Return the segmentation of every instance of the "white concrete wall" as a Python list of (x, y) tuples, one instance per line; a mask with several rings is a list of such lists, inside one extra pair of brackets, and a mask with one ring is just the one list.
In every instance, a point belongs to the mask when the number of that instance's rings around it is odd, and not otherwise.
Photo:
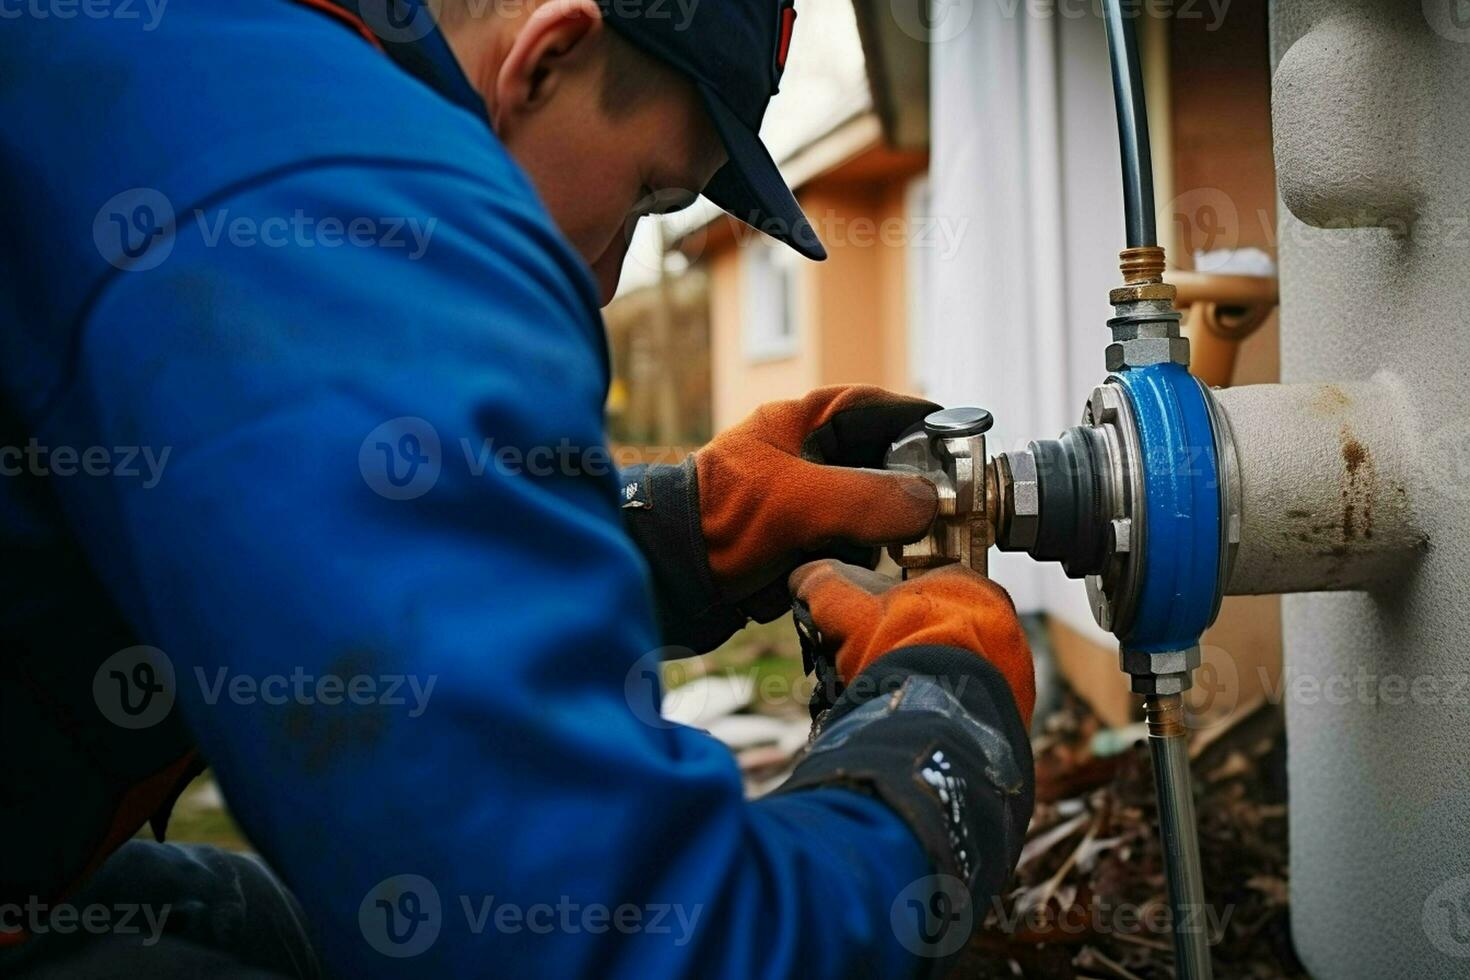
[(1470, 179), (1470, 17), (1455, 17), (1455, 0), (1278, 0), (1272, 9), (1273, 111), (1279, 192), (1283, 381), (1360, 381), (1382, 372), (1406, 393), (1419, 475), (1407, 488), (1430, 544), (1416, 572), (1381, 592), (1292, 596), (1285, 603), (1293, 932), (1302, 959), (1320, 977), (1470, 977), (1470, 523)]

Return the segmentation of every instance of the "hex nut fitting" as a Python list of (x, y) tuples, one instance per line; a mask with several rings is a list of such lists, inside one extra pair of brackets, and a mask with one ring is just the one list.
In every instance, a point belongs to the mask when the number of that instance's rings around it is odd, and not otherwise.
[(1192, 687), (1192, 676), (1188, 674), (1177, 674), (1173, 675), (1131, 675), (1131, 689), (1134, 693), (1142, 695), (1155, 695), (1182, 694)]
[(1040, 492), (1035, 456), (1028, 450), (1002, 454), (1002, 511), (1004, 516), (999, 545), (1005, 551), (1027, 551), (1034, 545), (1038, 537), (1040, 520), (1039, 509)]
[(1200, 664), (1200, 650), (1197, 645), (1184, 650), (1153, 652), (1124, 649), (1120, 651), (1120, 666), (1123, 671), (1133, 675), (1166, 675), (1188, 673)]
[(1177, 315), (1166, 317), (1147, 312), (1138, 316), (1122, 316), (1112, 318), (1107, 322), (1114, 342), (1124, 342), (1136, 339), (1176, 338), (1180, 336), (1181, 323)]
[(1109, 371), (1116, 371), (1169, 362), (1188, 367), (1190, 350), (1188, 338), (1179, 337), (1164, 338), (1140, 338), (1111, 343), (1106, 347), (1106, 366)]
[(1200, 648), (1196, 645), (1184, 650), (1154, 652), (1120, 649), (1120, 668), (1131, 676), (1132, 691), (1141, 694), (1179, 694), (1191, 688), (1193, 671), (1201, 662)]
[(1109, 296), (1110, 304), (1115, 305), (1129, 302), (1162, 300), (1173, 304), (1178, 292), (1173, 284), (1161, 283), (1143, 283), (1118, 287), (1111, 290)]

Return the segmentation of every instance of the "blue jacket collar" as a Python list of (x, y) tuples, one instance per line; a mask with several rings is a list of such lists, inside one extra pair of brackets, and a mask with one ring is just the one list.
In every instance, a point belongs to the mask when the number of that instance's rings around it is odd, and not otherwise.
[(365, 25), (378, 39), (387, 56), (401, 68), (450, 102), (479, 118), (487, 127), (491, 126), (483, 99), (470, 83), (427, 5), (420, 0), (328, 0)]

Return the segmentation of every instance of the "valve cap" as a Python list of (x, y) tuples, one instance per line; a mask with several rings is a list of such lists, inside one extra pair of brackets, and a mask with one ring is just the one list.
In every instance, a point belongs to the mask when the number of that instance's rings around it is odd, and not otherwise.
[(957, 407), (933, 412), (924, 419), (925, 430), (931, 437), (942, 438), (959, 438), (982, 434), (990, 430), (993, 424), (993, 417), (989, 411), (976, 407)]

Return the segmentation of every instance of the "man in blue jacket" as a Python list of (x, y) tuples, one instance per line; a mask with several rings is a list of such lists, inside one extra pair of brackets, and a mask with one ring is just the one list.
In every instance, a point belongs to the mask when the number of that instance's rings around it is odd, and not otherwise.
[[(785, 61), (796, 16), (791, 1), (443, 0), (183, 0), (146, 18), (124, 5), (26, 6), (0, 32), (0, 199), (6, 215), (0, 262), (0, 531), (4, 536), (3, 746), (0, 969), (38, 975), (471, 975), (539, 969), (567, 975), (886, 976), (936, 971), (964, 942), (1013, 866), (1031, 807), (1029, 652), (1004, 592), (958, 567), (900, 584), (830, 557), (920, 535), (936, 513), (932, 486), (877, 469), (886, 443), (933, 407), (871, 388), (827, 389), (763, 409), (681, 465), (613, 472), (601, 431), (608, 370), (597, 307), (612, 295), (636, 218), (687, 204), (697, 192), (814, 259), (823, 249), (756, 135)], [(662, 722), (652, 672), (662, 648), (710, 649), (744, 624), (788, 609), (791, 588), (813, 660), (833, 674), (807, 755), (778, 794), (748, 803), (729, 753), (704, 733)], [(127, 841), (147, 821), (161, 834), (173, 798), (207, 758), (244, 830), (269, 866), (209, 849)]]

